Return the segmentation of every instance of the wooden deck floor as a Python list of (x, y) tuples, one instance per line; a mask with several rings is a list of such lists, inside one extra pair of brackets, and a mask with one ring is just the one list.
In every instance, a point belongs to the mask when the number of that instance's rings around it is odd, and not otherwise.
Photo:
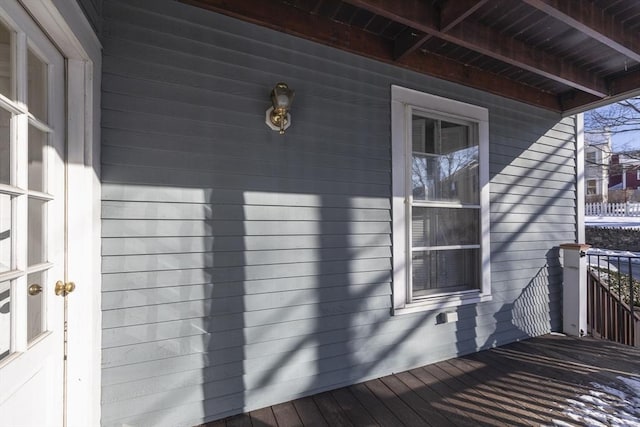
[(590, 338), (576, 339), (554, 335), (537, 338), (407, 371), (359, 384), (281, 404), (207, 424), (206, 427), (255, 426), (403, 426), (479, 426), (558, 425), (585, 425), (569, 414), (583, 396), (598, 396), (602, 391), (602, 385), (617, 389), (623, 388), (621, 377), (640, 379), (640, 350)]

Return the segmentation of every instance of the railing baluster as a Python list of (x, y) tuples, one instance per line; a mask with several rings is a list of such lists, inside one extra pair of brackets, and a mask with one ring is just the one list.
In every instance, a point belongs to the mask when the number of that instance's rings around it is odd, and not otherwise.
[[(640, 322), (640, 310), (636, 313), (635, 307), (640, 298), (640, 287), (635, 286), (636, 280), (633, 275), (634, 259), (640, 257), (612, 255), (588, 254), (587, 287), (587, 311), (588, 331), (591, 335), (629, 345), (636, 345), (636, 322)], [(595, 257), (596, 263), (592, 262)]]
[(636, 292), (635, 288), (636, 288), (635, 284), (638, 280), (633, 277), (633, 266), (631, 266), (631, 270), (630, 275), (631, 276), (630, 285), (629, 301), (630, 313), (629, 319), (630, 325), (630, 345), (634, 346), (638, 344), (635, 339), (636, 331), (636, 302), (638, 301), (635, 296)]

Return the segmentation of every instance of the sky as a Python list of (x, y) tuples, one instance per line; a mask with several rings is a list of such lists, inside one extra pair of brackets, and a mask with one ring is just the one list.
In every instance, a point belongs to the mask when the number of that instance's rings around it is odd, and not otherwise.
[[(640, 149), (640, 131), (633, 131), (631, 132), (626, 132), (614, 133), (612, 136), (612, 152), (618, 152), (636, 150)], [(595, 110), (603, 110), (605, 111), (611, 108), (611, 106), (605, 106)], [(637, 114), (632, 113), (631, 116), (637, 117)], [(589, 114), (587, 112), (585, 115)], [(636, 118), (636, 122), (638, 121)]]
[(612, 152), (628, 151), (630, 149), (640, 149), (640, 132), (624, 132), (626, 133), (614, 134), (612, 137)]

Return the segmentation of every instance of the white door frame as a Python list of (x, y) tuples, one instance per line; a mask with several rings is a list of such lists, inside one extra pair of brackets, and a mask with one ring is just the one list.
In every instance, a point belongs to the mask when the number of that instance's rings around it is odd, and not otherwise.
[(101, 44), (76, 0), (19, 0), (58, 47), (67, 61), (67, 146), (66, 173), (67, 193), (66, 224), (71, 225), (66, 227), (67, 277), (63, 280), (76, 282), (76, 290), (68, 298), (68, 354), (66, 378), (67, 395), (65, 413), (68, 426), (98, 426), (100, 422), (101, 305), (100, 242), (100, 109)]

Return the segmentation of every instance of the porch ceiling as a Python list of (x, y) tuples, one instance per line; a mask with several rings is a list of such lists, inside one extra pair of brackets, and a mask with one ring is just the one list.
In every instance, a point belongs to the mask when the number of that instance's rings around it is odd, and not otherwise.
[(640, 92), (640, 3), (636, 0), (314, 0), (180, 0), (180, 1), (388, 63), (558, 112), (576, 112)]

